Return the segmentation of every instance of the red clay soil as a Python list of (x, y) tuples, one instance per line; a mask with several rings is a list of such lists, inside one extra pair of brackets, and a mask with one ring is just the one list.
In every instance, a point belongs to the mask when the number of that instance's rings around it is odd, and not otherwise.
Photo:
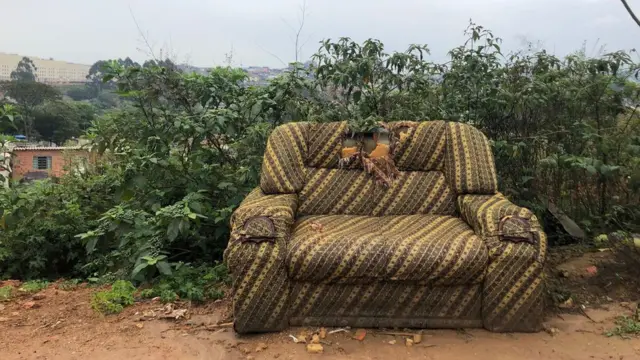
[[(224, 301), (188, 309), (190, 316), (188, 320), (161, 320), (139, 321), (145, 310), (155, 309), (163, 305), (149, 302), (139, 303), (114, 316), (101, 316), (90, 309), (90, 295), (96, 289), (84, 288), (66, 292), (53, 286), (35, 295), (25, 295), (0, 304), (0, 359), (93, 359), (97, 360), (156, 359), (439, 359), (472, 359), (476, 360), (525, 359), (640, 359), (640, 338), (606, 337), (603, 333), (614, 326), (613, 322), (617, 316), (632, 313), (639, 293), (638, 284), (625, 278), (628, 274), (622, 271), (611, 254), (596, 253), (574, 258), (562, 258), (562, 265), (551, 264), (550, 271), (552, 275), (559, 271), (564, 277), (550, 285), (551, 291), (569, 292), (576, 302), (570, 308), (558, 310), (552, 307), (546, 322), (547, 331), (535, 334), (497, 334), (478, 329), (468, 330), (425, 330), (420, 343), (407, 348), (404, 336), (383, 335), (381, 330), (368, 330), (363, 341), (352, 339), (355, 329), (326, 336), (323, 354), (309, 354), (304, 344), (296, 344), (288, 334), (297, 335), (308, 329), (293, 328), (281, 333), (250, 336), (236, 336), (230, 328), (207, 329), (207, 325), (217, 324), (229, 320), (228, 303)], [(589, 274), (586, 268), (593, 265), (599, 270), (597, 274)], [(28, 310), (23, 305), (32, 300), (36, 305)], [(415, 330), (395, 330), (415, 333)], [(609, 270), (618, 272), (610, 275)]]

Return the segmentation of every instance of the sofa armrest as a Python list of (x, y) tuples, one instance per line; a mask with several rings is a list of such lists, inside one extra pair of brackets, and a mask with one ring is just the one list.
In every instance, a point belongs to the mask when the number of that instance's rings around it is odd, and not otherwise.
[[(504, 246), (503, 242), (521, 244), (537, 253), (537, 260), (543, 262), (546, 254), (546, 238), (537, 218), (529, 209), (518, 206), (509, 201), (504, 195), (499, 193), (494, 195), (459, 195), (457, 201), (457, 206), (463, 220), (471, 226), (476, 234), (485, 239), (488, 243), (490, 253)], [(498, 239), (499, 243), (491, 244)]]
[(224, 254), (224, 260), (228, 267), (233, 281), (233, 297), (234, 329), (240, 333), (278, 331), (288, 327), (288, 308), (290, 285), (285, 264), (287, 241), (294, 222), (297, 208), (297, 194), (287, 194), (265, 195), (259, 187), (250, 193), (231, 216), (231, 236)]
[(538, 331), (542, 328), (544, 293), (544, 263), (546, 256), (547, 240), (538, 220), (530, 210), (513, 204), (502, 193), (493, 195), (460, 195), (457, 202), (458, 210), (463, 220), (471, 226), (476, 234), (484, 240), (489, 254), (489, 261), (483, 285), (483, 324), (488, 330), (501, 332), (520, 331), (527, 332)]
[(263, 241), (274, 242), (278, 239), (283, 239), (287, 237), (295, 220), (298, 199), (296, 194), (287, 194), (265, 195), (260, 188), (256, 188), (250, 193), (235, 211), (231, 218), (231, 229), (232, 235), (231, 240), (246, 242), (261, 242)]

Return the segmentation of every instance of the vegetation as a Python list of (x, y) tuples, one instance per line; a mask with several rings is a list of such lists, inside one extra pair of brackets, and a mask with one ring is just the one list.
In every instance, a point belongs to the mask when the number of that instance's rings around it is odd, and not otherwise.
[[(127, 59), (101, 62), (92, 68), (86, 98), (78, 94), (76, 102), (49, 98), (27, 109), (18, 103), (19, 116), (29, 118), (40, 137), (57, 143), (85, 132), (102, 160), (84, 172), (25, 186), (17, 185), (0, 193), (4, 221), (0, 237), (0, 276), (28, 279), (64, 276), (95, 279), (126, 279), (151, 286), (143, 295), (169, 300), (179, 298), (198, 300), (220, 297), (220, 283), (226, 281), (224, 266), (206, 267), (219, 261), (229, 235), (229, 216), (248, 192), (257, 185), (266, 138), (275, 126), (290, 121), (332, 121), (348, 119), (353, 130), (371, 129), (380, 121), (445, 119), (473, 124), (490, 136), (497, 162), (501, 189), (516, 202), (534, 209), (544, 221), (548, 202), (557, 205), (591, 235), (616, 231), (637, 232), (640, 227), (640, 120), (637, 111), (640, 89), (636, 80), (638, 67), (628, 52), (620, 51), (589, 58), (582, 50), (563, 58), (532, 48), (509, 54), (502, 53), (500, 39), (483, 27), (471, 24), (467, 30), (468, 41), (450, 51), (450, 60), (442, 65), (429, 61), (427, 45), (412, 45), (404, 52), (387, 53), (379, 40), (368, 40), (361, 44), (346, 38), (323, 41), (309, 69), (296, 63), (264, 87), (246, 86), (246, 73), (240, 69), (218, 66), (205, 75), (182, 72), (170, 61), (148, 62), (141, 66)], [(111, 312), (126, 303), (111, 304), (109, 294), (94, 299), (101, 312)], [(548, 227), (553, 243), (568, 241)]]
[(136, 289), (131, 282), (123, 280), (118, 280), (113, 283), (110, 290), (100, 291), (93, 294), (91, 302), (91, 307), (98, 312), (107, 315), (120, 313), (125, 307), (134, 304), (134, 294)]
[(196, 301), (213, 300), (219, 299), (223, 297), (224, 293), (221, 288), (221, 285), (228, 284), (230, 280), (227, 274), (227, 270), (225, 266), (221, 264), (211, 267), (204, 265), (194, 267), (182, 264), (177, 264), (174, 272), (170, 275), (162, 275), (156, 280), (151, 288), (143, 290), (140, 295), (144, 298), (150, 298), (159, 297), (162, 302), (169, 302), (181, 299)]
[(32, 280), (26, 282), (20, 286), (19, 290), (23, 292), (30, 293), (34, 293), (44, 289), (49, 285), (48, 281), (36, 280)]
[(640, 335), (640, 320), (637, 315), (631, 317), (625, 316), (621, 316), (616, 319), (616, 326), (612, 329), (604, 333), (610, 337), (615, 336), (619, 336), (623, 338), (627, 338), (631, 336), (635, 336)]
[(6, 286), (0, 287), (0, 301), (6, 301), (10, 299), (11, 299), (13, 292), (13, 287), (8, 285)]

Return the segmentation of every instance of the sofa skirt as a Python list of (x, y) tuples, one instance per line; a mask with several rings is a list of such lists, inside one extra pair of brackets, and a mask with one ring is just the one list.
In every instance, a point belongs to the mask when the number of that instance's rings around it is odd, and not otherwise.
[(433, 287), (401, 282), (393, 282), (366, 284), (319, 284), (294, 281), (291, 285), (289, 324), (293, 326), (318, 326), (341, 327), (346, 326), (380, 328), (402, 327), (407, 328), (467, 328), (482, 327), (482, 284), (463, 285), (459, 286)]

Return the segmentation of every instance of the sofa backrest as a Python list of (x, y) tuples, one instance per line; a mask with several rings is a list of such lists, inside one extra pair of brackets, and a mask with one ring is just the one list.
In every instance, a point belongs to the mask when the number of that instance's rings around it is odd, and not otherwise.
[[(455, 214), (455, 197), (461, 194), (494, 194), (497, 190), (497, 180), (493, 155), (487, 139), (479, 130), (467, 124), (440, 121), (387, 123), (387, 127), (395, 135), (391, 153), (400, 175), (387, 187), (377, 183), (372, 177), (357, 166), (343, 169), (338, 166), (344, 140), (348, 132), (347, 122), (321, 123), (289, 123), (277, 127), (269, 138), (264, 157), (261, 176), (261, 188), (266, 194), (287, 193), (298, 193), (300, 204), (298, 211), (300, 215), (325, 214), (345, 214), (377, 216), (415, 214)], [(399, 137), (400, 132), (407, 133)]]

